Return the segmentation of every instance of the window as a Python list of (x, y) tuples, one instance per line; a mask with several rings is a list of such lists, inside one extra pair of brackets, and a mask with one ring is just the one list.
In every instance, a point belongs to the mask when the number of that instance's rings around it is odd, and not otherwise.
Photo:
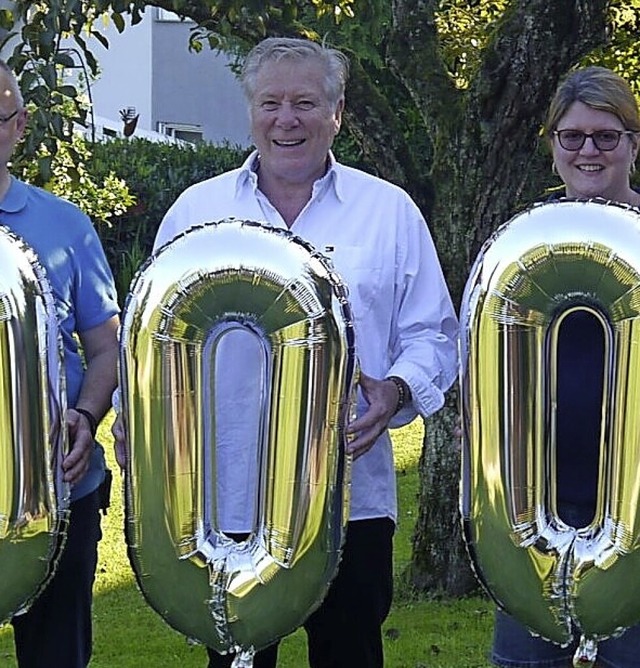
[(158, 132), (165, 134), (175, 139), (177, 139), (194, 144), (204, 141), (203, 132), (201, 127), (197, 125), (184, 124), (168, 122), (158, 122)]
[[(178, 22), (183, 21), (178, 15), (168, 10), (160, 8), (157, 8), (157, 15), (156, 17), (158, 21), (169, 22)], [(186, 21), (190, 21), (190, 19), (183, 19)]]

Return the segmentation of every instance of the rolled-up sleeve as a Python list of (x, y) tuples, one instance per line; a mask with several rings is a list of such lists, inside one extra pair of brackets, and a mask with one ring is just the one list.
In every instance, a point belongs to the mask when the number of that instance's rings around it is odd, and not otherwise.
[(391, 426), (395, 427), (407, 423), (418, 413), (426, 417), (440, 409), (444, 403), (444, 394), (456, 380), (458, 369), (458, 322), (432, 238), (423, 219), (414, 217), (402, 230), (397, 248), (395, 303), (393, 311), (390, 356), (392, 363), (387, 375), (397, 375), (407, 382), (411, 390), (413, 406), (408, 406), (395, 417)]

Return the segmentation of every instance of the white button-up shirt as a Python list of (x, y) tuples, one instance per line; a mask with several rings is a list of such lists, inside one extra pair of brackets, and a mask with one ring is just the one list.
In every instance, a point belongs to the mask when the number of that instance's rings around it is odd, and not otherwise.
[[(418, 413), (426, 417), (443, 406), (443, 394), (455, 380), (457, 372), (457, 320), (428, 228), (417, 206), (403, 189), (356, 169), (341, 165), (330, 155), (330, 169), (314, 184), (312, 196), (290, 229), (330, 259), (348, 289), (353, 315), (358, 362), (363, 372), (379, 380), (393, 374), (406, 380), (412, 392), (412, 404), (395, 416), (391, 426), (398, 427), (411, 421)], [(255, 493), (247, 481), (255, 478), (255, 452), (258, 397), (255, 380), (260, 350), (239, 338), (230, 344), (242, 350), (229, 351), (229, 373), (239, 380), (236, 391), (225, 392), (216, 408), (217, 419), (218, 495), (221, 528), (226, 531), (251, 531)], [(234, 217), (286, 228), (284, 220), (258, 188), (256, 153), (251, 154), (243, 166), (188, 188), (169, 209), (157, 233), (155, 250), (192, 225)], [(350, 519), (397, 518), (395, 467), (390, 436), (385, 430), (372, 448), (353, 463)], [(358, 415), (367, 409), (363, 398), (358, 396)]]

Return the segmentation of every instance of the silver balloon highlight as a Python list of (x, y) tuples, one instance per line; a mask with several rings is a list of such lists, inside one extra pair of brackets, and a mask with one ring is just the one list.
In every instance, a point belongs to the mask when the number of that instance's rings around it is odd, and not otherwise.
[(3, 576), (0, 585), (0, 621), (5, 621), (15, 614), (28, 608), (43, 589), (54, 572), (65, 536), (69, 501), (69, 487), (61, 479), (61, 459), (68, 449), (67, 429), (61, 427), (66, 405), (62, 346), (55, 307), (49, 282), (32, 249), (6, 228), (0, 227), (0, 404), (0, 567)]
[[(570, 643), (573, 623), (583, 636), (579, 650), (586, 666), (595, 656), (594, 643), (640, 622), (640, 598), (636, 583), (640, 565), (640, 487), (636, 481), (640, 460), (640, 421), (638, 390), (640, 383), (640, 215), (637, 210), (600, 201), (560, 201), (532, 207), (503, 226), (482, 248), (466, 287), (461, 312), (461, 394), (463, 422), (463, 451), (461, 505), (465, 536), (477, 573), (498, 604), (536, 634), (560, 644)], [(603, 419), (596, 512), (590, 525), (578, 528), (565, 524), (557, 514), (555, 468), (555, 383), (553, 363), (561, 319), (573, 309), (584, 309), (600, 319), (605, 339)]]
[[(345, 429), (352, 404), (356, 371), (353, 325), (345, 288), (327, 260), (291, 233), (246, 221), (228, 220), (193, 227), (159, 250), (138, 272), (125, 307), (121, 332), (120, 379), (124, 422), (130, 449), (126, 474), (126, 532), (129, 554), (140, 587), (149, 604), (174, 628), (222, 653), (236, 650), (244, 665), (251, 665), (247, 656), (297, 628), (323, 598), (338, 565), (348, 514), (349, 459), (345, 454)], [(216, 398), (228, 390), (217, 366), (229, 364), (227, 342), (238, 336), (252, 340), (261, 361), (254, 375), (239, 379), (248, 389), (259, 387), (258, 430), (251, 448), (257, 471), (254, 526), (248, 538), (236, 543), (219, 526), (220, 497), (216, 490), (223, 481), (217, 458), (216, 423), (231, 416), (218, 415)]]

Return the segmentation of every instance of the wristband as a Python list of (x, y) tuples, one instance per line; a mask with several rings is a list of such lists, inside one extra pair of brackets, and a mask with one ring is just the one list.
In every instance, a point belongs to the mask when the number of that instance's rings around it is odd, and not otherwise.
[(87, 420), (89, 424), (91, 435), (95, 438), (97, 432), (97, 428), (98, 424), (96, 419), (94, 415), (90, 411), (86, 409), (76, 407), (74, 410), (78, 413), (84, 416)]
[(402, 379), (396, 376), (390, 376), (385, 379), (391, 381), (396, 385), (398, 393), (398, 400), (394, 414), (398, 413), (405, 405), (411, 401), (411, 392), (406, 382)]

